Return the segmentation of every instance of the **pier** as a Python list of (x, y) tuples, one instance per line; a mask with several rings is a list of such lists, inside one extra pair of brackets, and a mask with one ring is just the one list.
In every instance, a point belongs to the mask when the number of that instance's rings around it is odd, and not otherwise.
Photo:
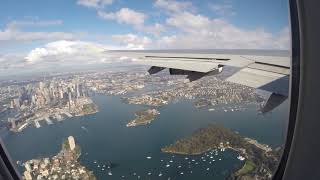
[(44, 118), (48, 125), (50, 125), (54, 123), (48, 118), (50, 117), (46, 117)]
[(40, 121), (34, 121), (36, 128), (40, 128), (41, 126), (39, 122)]
[(73, 117), (69, 112), (64, 112), (64, 114), (70, 118)]
[(61, 115), (57, 113), (55, 113), (55, 116), (58, 121), (62, 121), (63, 119)]

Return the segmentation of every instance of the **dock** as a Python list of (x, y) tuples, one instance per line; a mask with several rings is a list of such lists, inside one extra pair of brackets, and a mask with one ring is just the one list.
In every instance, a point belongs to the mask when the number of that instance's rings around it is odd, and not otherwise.
[(39, 122), (40, 121), (34, 121), (36, 128), (40, 128), (41, 126)]
[(61, 115), (57, 113), (55, 113), (55, 116), (58, 121), (62, 121), (63, 119)]
[(25, 123), (19, 127), (18, 130), (20, 132), (25, 128), (27, 127), (28, 123)]
[(73, 117), (69, 112), (64, 112), (64, 114), (70, 118)]
[(50, 117), (46, 117), (44, 118), (48, 125), (50, 125), (54, 123), (48, 118)]

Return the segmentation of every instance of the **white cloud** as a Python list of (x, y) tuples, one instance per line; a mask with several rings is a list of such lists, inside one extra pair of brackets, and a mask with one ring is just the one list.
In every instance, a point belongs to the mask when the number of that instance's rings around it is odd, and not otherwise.
[(72, 41), (60, 40), (62, 41), (57, 41), (46, 44), (44, 47), (35, 48), (28, 53), (25, 58), (25, 62), (30, 64), (41, 63), (63, 63), (67, 64), (78, 63), (85, 63), (83, 64), (98, 62), (104, 62), (106, 57), (105, 51), (107, 50), (116, 49), (116, 47), (99, 44), (90, 42), (78, 41)]
[(118, 42), (121, 46), (125, 46), (127, 48), (125, 49), (138, 50), (144, 49), (148, 46), (151, 45), (152, 41), (151, 39), (145, 36), (141, 37), (133, 34), (126, 34), (122, 35), (113, 35), (112, 37), (114, 41)]
[(2, 40), (3, 41), (25, 41), (46, 40), (68, 39), (73, 39), (75, 38), (75, 34), (71, 33), (61, 32), (37, 32), (23, 31), (19, 28), (21, 27), (30, 26), (34, 27), (45, 26), (59, 25), (63, 23), (61, 20), (43, 21), (38, 21), (32, 20), (34, 21), (13, 21), (7, 24), (5, 28), (2, 31), (0, 28), (0, 44)]
[(111, 5), (113, 2), (113, 0), (78, 0), (77, 3), (79, 5), (85, 6), (91, 8), (102, 8), (106, 6), (107, 5)]
[(61, 20), (40, 20), (42, 21), (34, 19), (30, 20), (17, 20), (11, 21), (11, 22), (7, 24), (7, 28), (11, 29), (15, 29), (16, 28), (29, 26), (30, 27), (42, 27), (51, 26), (62, 25), (63, 23), (63, 21)]
[(76, 41), (58, 40), (33, 49), (26, 54), (20, 53), (0, 55), (0, 75), (17, 74), (26, 72), (31, 73), (38, 72), (50, 72), (51, 70), (58, 71), (69, 70), (73, 68), (85, 68), (89, 65), (102, 65), (112, 63), (125, 62), (129, 62), (133, 59), (126, 59), (115, 57), (107, 52), (107, 50), (124, 49), (126, 47), (120, 47), (84, 41)]
[(143, 25), (145, 20), (147, 16), (144, 13), (138, 12), (128, 8), (121, 8), (120, 10), (116, 12), (112, 12), (108, 13), (102, 11), (98, 11), (98, 16), (106, 20), (114, 20), (118, 22), (118, 23), (122, 23), (131, 25), (138, 26)]
[(65, 39), (73, 39), (75, 38), (74, 34), (70, 33), (62, 32), (27, 32), (18, 30), (10, 29), (5, 29), (4, 31), (0, 30), (0, 44), (2, 40), (3, 41), (26, 41), (45, 40)]
[(182, 48), (200, 48), (205, 49), (216, 48), (221, 49), (225, 48), (230, 49), (278, 49), (288, 49), (289, 42), (289, 30), (276, 34), (271, 33), (262, 28), (248, 29), (241, 28), (234, 25), (225, 20), (217, 18), (215, 20), (205, 16), (184, 11), (179, 13), (174, 13), (166, 20), (166, 24), (177, 29), (179, 33), (169, 36), (163, 36), (155, 41), (154, 46), (158, 48), (175, 48), (173, 49)]
[(164, 25), (157, 23), (153, 24), (155, 25), (145, 25), (136, 27), (136, 29), (141, 31), (144, 32), (155, 35), (155, 36), (159, 36), (162, 32), (166, 31), (166, 27)]
[(290, 32), (289, 27), (284, 27), (286, 28), (283, 28), (277, 36), (277, 38), (274, 42), (274, 47), (278, 49), (286, 49), (290, 48), (291, 45), (289, 44), (291, 43)]
[(6, 54), (4, 55), (0, 55), (0, 69), (5, 69), (14, 68), (23, 67), (24, 62), (23, 55), (19, 54)]
[(158, 36), (159, 35), (166, 30), (164, 25), (157, 23), (156, 23), (152, 25), (145, 25), (145, 20), (147, 19), (147, 15), (141, 12), (136, 11), (128, 8), (121, 8), (119, 11), (107, 13), (102, 11), (98, 11), (98, 16), (106, 20), (114, 20), (119, 23), (121, 24), (125, 24), (132, 25), (136, 30), (144, 32)]
[(167, 24), (175, 27), (185, 32), (199, 32), (200, 30), (207, 29), (210, 25), (210, 19), (204, 16), (197, 14), (199, 15), (195, 15), (189, 12), (183, 12), (181, 13), (177, 13), (168, 18), (166, 21)]
[(187, 1), (182, 2), (171, 0), (156, 0), (154, 4), (155, 7), (161, 8), (167, 10), (169, 12), (171, 12), (178, 13), (190, 8), (192, 8), (192, 3), (190, 2), (185, 2)]
[(213, 10), (214, 13), (220, 16), (224, 17), (228, 16), (232, 16), (236, 14), (232, 5), (230, 2), (226, 2), (218, 4), (211, 3), (209, 4), (209, 8)]

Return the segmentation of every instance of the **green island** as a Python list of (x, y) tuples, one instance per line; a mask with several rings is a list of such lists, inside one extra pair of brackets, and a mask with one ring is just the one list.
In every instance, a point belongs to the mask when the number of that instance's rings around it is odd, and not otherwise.
[(96, 180), (96, 178), (92, 171), (90, 171), (79, 163), (78, 159), (81, 154), (81, 149), (79, 145), (76, 145), (74, 138), (70, 136), (65, 140), (63, 141), (61, 151), (56, 155), (52, 157), (48, 158), (42, 158), (29, 160), (24, 163), (25, 170), (23, 174), (23, 178), (27, 180), (38, 179), (77, 179)]
[(205, 128), (201, 128), (197, 130), (189, 137), (183, 138), (170, 145), (163, 147), (160, 151), (167, 153), (183, 154), (188, 155), (197, 155), (201, 154), (210, 150), (220, 149), (222, 152), (226, 149), (230, 149), (235, 151), (239, 153), (239, 157), (241, 155), (245, 161), (244, 165), (238, 169), (230, 175), (229, 179), (245, 180), (254, 179), (270, 179), (273, 173), (276, 169), (281, 155), (282, 148), (278, 148), (273, 150), (267, 145), (259, 143), (255, 140), (245, 137), (231, 130), (220, 125), (215, 124), (211, 124)]
[(136, 118), (130, 121), (126, 126), (129, 127), (140, 125), (144, 125), (148, 124), (155, 119), (156, 115), (160, 114), (158, 110), (154, 109), (149, 109), (145, 110), (141, 110), (136, 112), (135, 114)]

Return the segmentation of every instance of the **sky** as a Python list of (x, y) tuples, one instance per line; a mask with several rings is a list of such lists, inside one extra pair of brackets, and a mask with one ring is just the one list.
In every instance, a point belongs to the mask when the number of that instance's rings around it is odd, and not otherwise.
[(290, 37), (288, 15), (288, 2), (284, 0), (203, 0), (199, 1), (187, 0), (63, 0), (46, 1), (38, 0), (22, 1), (18, 0), (2, 0), (0, 8), (0, 75), (25, 70), (35, 71), (51, 67), (109, 63), (123, 60), (108, 58), (104, 50), (121, 49), (286, 49), (290, 49)]

